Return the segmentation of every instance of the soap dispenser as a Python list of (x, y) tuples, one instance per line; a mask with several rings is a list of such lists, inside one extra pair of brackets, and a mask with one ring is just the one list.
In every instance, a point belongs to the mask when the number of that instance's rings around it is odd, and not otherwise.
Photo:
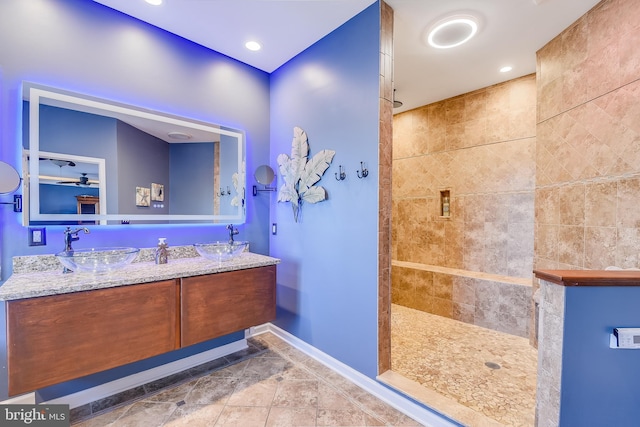
[(158, 264), (167, 264), (168, 260), (168, 245), (166, 242), (166, 238), (159, 238), (158, 244), (155, 255), (155, 263)]

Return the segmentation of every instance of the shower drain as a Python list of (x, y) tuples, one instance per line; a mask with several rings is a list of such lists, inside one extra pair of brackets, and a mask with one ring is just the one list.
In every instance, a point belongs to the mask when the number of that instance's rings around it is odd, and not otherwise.
[(493, 362), (485, 362), (485, 366), (486, 366), (491, 369), (499, 369), (502, 367), (498, 364)]

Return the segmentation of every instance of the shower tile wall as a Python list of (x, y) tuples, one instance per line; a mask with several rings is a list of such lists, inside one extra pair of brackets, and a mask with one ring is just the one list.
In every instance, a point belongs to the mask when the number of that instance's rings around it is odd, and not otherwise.
[[(460, 270), (504, 276), (531, 279), (533, 266), (536, 120), (536, 76), (530, 75), (395, 115), (393, 125), (393, 172), (392, 259)], [(526, 336), (529, 332), (531, 287), (490, 281), (468, 277), (393, 267), (392, 273), (392, 302), (410, 307), (520, 336)], [(440, 190), (450, 190), (451, 216), (447, 219), (440, 216)]]
[(397, 266), (392, 266), (392, 297), (393, 303), (414, 309), (517, 336), (529, 337), (529, 312), (531, 304), (531, 287), (522, 285), (422, 270)]
[[(532, 273), (533, 247), (535, 164), (536, 81), (533, 74), (393, 116), (393, 170), (392, 259), (530, 279)], [(440, 218), (440, 192), (443, 188), (451, 191), (451, 218)]]
[(640, 51), (637, 47), (640, 40), (640, 2), (633, 0), (604, 0), (539, 51), (537, 55), (538, 93), (539, 102), (537, 131), (535, 268), (566, 269), (602, 269), (613, 264), (625, 268), (640, 267), (640, 110)]
[(379, 203), (378, 262), (379, 268), (378, 277), (378, 369), (381, 373), (391, 369), (391, 337), (390, 322), (391, 294), (390, 290), (391, 284), (391, 221), (392, 207), (391, 194), (392, 134), (393, 86), (393, 33), (394, 13), (391, 7), (383, 1), (380, 2), (381, 22), (380, 43), (381, 47), (380, 56), (380, 99), (379, 160)]

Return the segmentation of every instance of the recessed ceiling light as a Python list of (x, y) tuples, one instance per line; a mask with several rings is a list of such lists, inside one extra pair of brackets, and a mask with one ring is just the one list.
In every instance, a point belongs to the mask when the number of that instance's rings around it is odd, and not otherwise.
[(178, 140), (188, 140), (192, 138), (192, 135), (183, 132), (177, 131), (172, 131), (167, 134), (170, 138)]
[(514, 68), (510, 66), (503, 66), (505, 67), (501, 67), (499, 71), (502, 73), (505, 73), (510, 71)]
[(245, 47), (250, 50), (253, 51), (257, 51), (261, 49), (261, 45), (258, 42), (254, 41), (249, 41), (245, 43)]
[(156, 6), (162, 4), (163, 0), (145, 0), (148, 4)]
[(469, 15), (454, 15), (439, 21), (429, 30), (427, 38), (428, 44), (435, 48), (444, 49), (456, 47), (465, 43), (475, 36), (478, 30), (478, 23), (476, 17)]

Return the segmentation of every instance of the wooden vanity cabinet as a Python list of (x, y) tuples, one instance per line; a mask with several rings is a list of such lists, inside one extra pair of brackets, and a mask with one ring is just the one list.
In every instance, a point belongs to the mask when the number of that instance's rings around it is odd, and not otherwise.
[(177, 279), (64, 294), (6, 301), (8, 383), (9, 395), (13, 396), (134, 362), (271, 321), (275, 318), (275, 297), (276, 265)]
[(7, 348), (9, 395), (15, 395), (130, 363), (174, 350), (179, 347), (178, 322), (179, 296), (179, 279), (165, 281), (18, 300), (7, 301)]
[(207, 275), (182, 278), (181, 295), (181, 346), (187, 346), (274, 320), (276, 313), (276, 265)]

